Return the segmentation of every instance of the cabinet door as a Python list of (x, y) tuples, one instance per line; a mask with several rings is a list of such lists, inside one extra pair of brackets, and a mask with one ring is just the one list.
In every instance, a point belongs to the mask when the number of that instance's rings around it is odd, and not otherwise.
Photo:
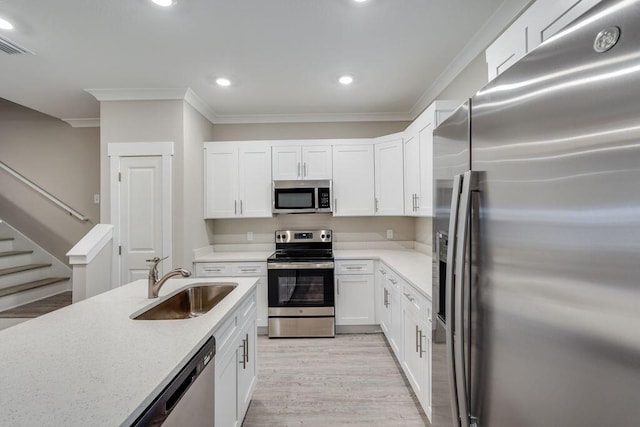
[(418, 212), (417, 204), (420, 191), (420, 157), (419, 134), (407, 135), (404, 141), (405, 177), (405, 214), (408, 216), (415, 216)]
[(403, 183), (404, 179), (403, 166), (403, 145), (401, 137), (400, 139), (387, 142), (379, 143), (375, 145), (375, 192), (377, 204), (376, 215), (396, 216), (404, 214), (404, 198)]
[(374, 151), (372, 145), (343, 145), (333, 147), (333, 181), (334, 203), (333, 216), (374, 216)]
[(537, 0), (527, 11), (525, 17), (527, 27), (527, 53), (555, 34), (582, 14), (601, 1), (599, 0)]
[(214, 143), (205, 148), (205, 214), (205, 218), (223, 218), (236, 217), (238, 210), (238, 148), (228, 144), (216, 144)]
[(374, 305), (374, 280), (373, 275), (336, 275), (336, 325), (369, 325), (374, 324), (375, 320)]
[(402, 360), (402, 341), (403, 337), (402, 314), (401, 302), (399, 292), (393, 285), (389, 289), (389, 294), (388, 298), (390, 311), (390, 335), (388, 339), (398, 361)]
[(433, 216), (433, 137), (434, 123), (432, 120), (419, 130), (418, 136), (419, 140), (420, 176), (420, 182), (418, 194), (416, 201), (416, 207), (417, 213), (421, 216)]
[(274, 146), (272, 149), (272, 174), (274, 180), (295, 180), (302, 179), (302, 150), (300, 146)]
[(241, 217), (272, 217), (271, 178), (271, 154), (270, 147), (265, 144), (264, 145), (240, 146), (239, 153), (239, 205), (238, 212)]
[(254, 310), (241, 332), (241, 339), (238, 351), (238, 419), (242, 421), (245, 415), (255, 388), (257, 377), (256, 366), (256, 346), (257, 342), (256, 313)]
[(268, 295), (267, 276), (261, 276), (257, 284), (256, 296), (257, 298), (257, 326), (262, 327), (268, 327)]
[(302, 149), (302, 171), (303, 179), (316, 180), (332, 178), (332, 151), (331, 146), (304, 146)]
[(486, 59), (488, 67), (488, 76), (489, 82), (513, 65), (527, 53), (526, 27), (521, 19), (518, 19), (506, 30), (502, 34), (486, 51)]
[(222, 354), (216, 355), (215, 378), (215, 425), (234, 427), (238, 426), (237, 397), (238, 390), (237, 383), (237, 369), (239, 360), (238, 357), (240, 353), (235, 346)]
[(426, 339), (429, 334), (425, 323), (416, 318), (415, 314), (408, 308), (403, 308), (403, 346), (404, 358), (402, 362), (403, 369), (417, 397), (425, 409), (429, 406), (427, 404), (428, 396), (428, 367), (430, 363), (430, 347), (429, 343)]

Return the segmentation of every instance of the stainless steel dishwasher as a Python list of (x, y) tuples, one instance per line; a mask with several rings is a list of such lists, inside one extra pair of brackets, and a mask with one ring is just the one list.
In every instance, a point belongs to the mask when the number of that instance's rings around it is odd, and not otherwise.
[(215, 377), (214, 373), (215, 338), (211, 337), (137, 420), (132, 425), (137, 426), (160, 426), (169, 427), (173, 426), (186, 427), (210, 427), (214, 425), (214, 399)]

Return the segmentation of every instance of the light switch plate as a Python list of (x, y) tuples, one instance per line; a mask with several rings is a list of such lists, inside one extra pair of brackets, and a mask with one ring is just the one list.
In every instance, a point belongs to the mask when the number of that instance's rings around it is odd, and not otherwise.
[(100, 202), (100, 194), (94, 194), (94, 204), (99, 204)]
[(253, 233), (252, 231), (248, 231), (247, 234), (247, 241), (253, 241)]
[(386, 236), (389, 240), (393, 239), (393, 231), (392, 229), (388, 229), (386, 232)]

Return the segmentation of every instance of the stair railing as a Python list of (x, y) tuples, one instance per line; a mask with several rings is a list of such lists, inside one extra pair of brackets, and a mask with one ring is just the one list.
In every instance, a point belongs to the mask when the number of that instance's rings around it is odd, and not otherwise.
[(0, 167), (31, 188), (64, 210), (71, 215), (82, 221), (87, 221), (90, 219), (88, 217), (82, 214), (71, 207), (27, 178), (0, 160)]

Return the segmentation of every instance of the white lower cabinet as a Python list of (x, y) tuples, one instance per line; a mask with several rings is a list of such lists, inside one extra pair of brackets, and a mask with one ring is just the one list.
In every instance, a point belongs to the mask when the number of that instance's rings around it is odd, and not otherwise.
[(259, 279), (257, 286), (257, 327), (268, 327), (268, 321), (267, 267), (266, 262), (199, 262), (194, 264), (195, 277), (201, 278), (208, 277), (258, 277)]
[(432, 414), (431, 401), (431, 301), (420, 294), (408, 283), (401, 278), (383, 262), (378, 262), (376, 269), (376, 279), (379, 283), (378, 291), (380, 295), (376, 307), (381, 328), (421, 405), (430, 419)]
[(215, 426), (239, 427), (242, 423), (254, 391), (257, 379), (256, 362), (256, 342), (257, 338), (256, 317), (256, 293), (252, 292), (241, 304), (214, 332), (216, 340), (215, 371)]
[(375, 324), (375, 290), (373, 270), (373, 261), (369, 260), (351, 260), (349, 261), (336, 261), (335, 266), (336, 278), (336, 325), (371, 325)]
[[(426, 300), (405, 286), (402, 297), (403, 351), (404, 356), (402, 364), (403, 369), (418, 399), (429, 416), (431, 415), (430, 379), (431, 357), (431, 323), (429, 318), (425, 316)], [(428, 309), (430, 312), (430, 303)]]

